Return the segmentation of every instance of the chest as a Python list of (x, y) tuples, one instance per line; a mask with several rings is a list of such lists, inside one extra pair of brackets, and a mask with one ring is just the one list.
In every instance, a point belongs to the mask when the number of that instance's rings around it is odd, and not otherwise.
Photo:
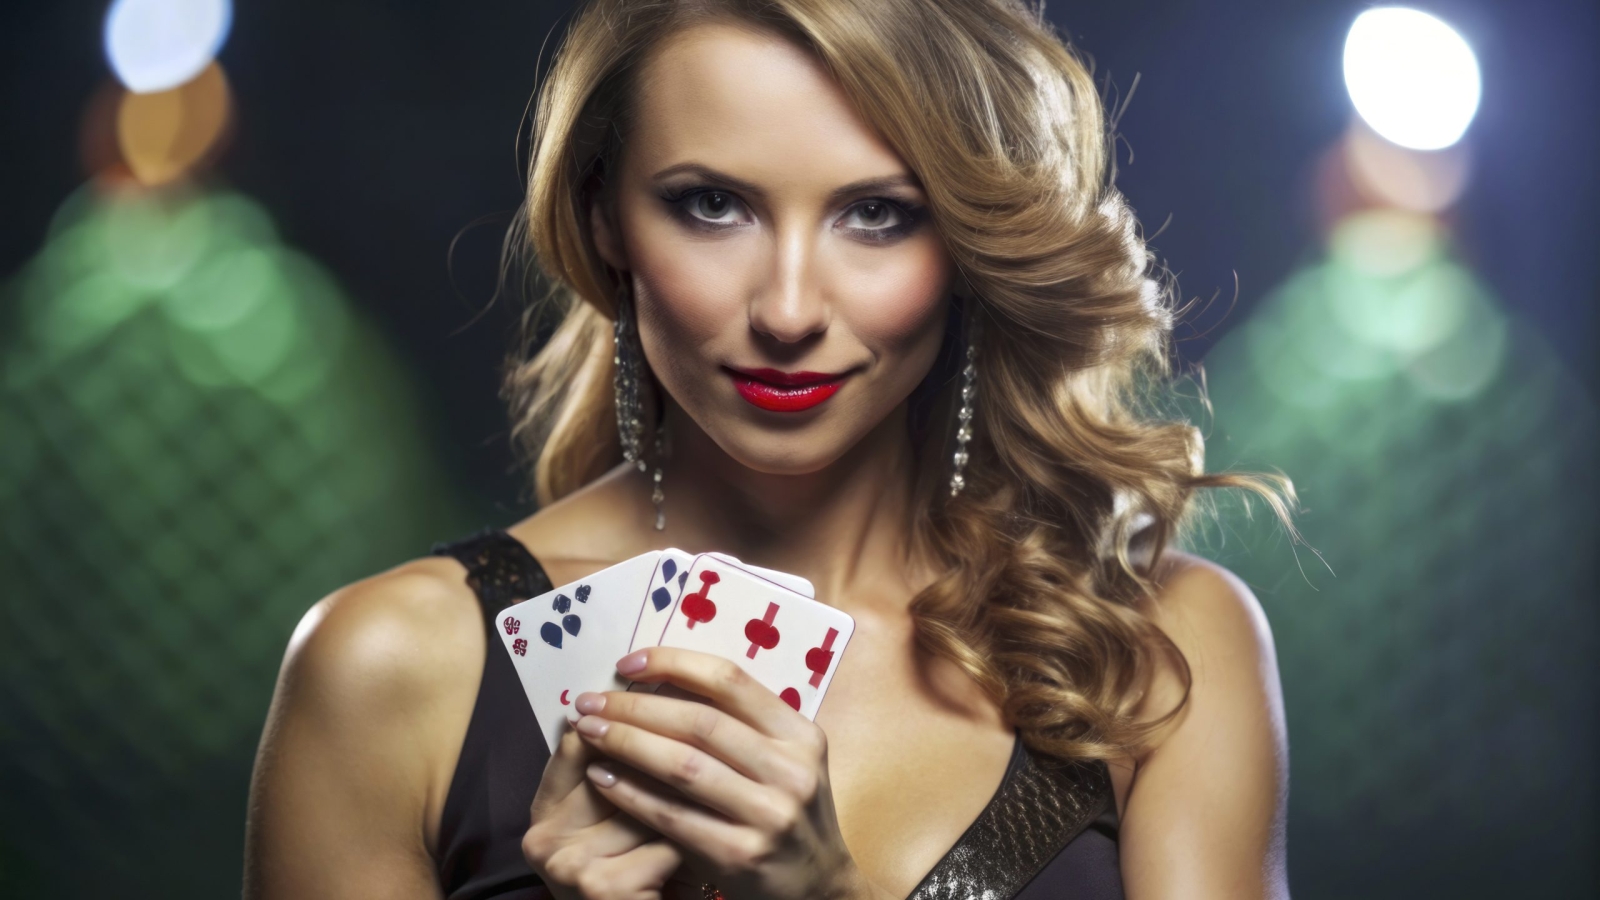
[(930, 869), (942, 859), (993, 798), (1002, 781), (1014, 749), (1016, 734), (978, 687), (952, 663), (919, 657), (907, 629), (865, 627), (860, 623), (816, 721), (829, 737), (829, 780), (841, 834), (866, 876), (896, 897), (907, 897)]

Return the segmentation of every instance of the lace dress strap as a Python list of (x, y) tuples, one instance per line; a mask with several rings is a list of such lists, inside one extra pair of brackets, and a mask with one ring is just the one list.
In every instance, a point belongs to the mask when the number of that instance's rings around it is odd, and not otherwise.
[(467, 582), (478, 597), (486, 622), (492, 624), (498, 613), (504, 608), (550, 590), (553, 586), (544, 570), (522, 542), (501, 529), (485, 528), (477, 533), (455, 541), (434, 543), (429, 555), (448, 555), (460, 561), (468, 571)]
[(456, 558), (467, 570), (466, 582), (478, 597), (487, 630), (485, 655), (479, 690), (440, 819), (436, 867), (440, 884), (446, 900), (547, 900), (551, 896), (522, 856), (521, 841), (529, 825), (530, 804), (550, 755), (520, 681), (495, 632), (497, 615), (506, 607), (552, 589), (544, 569), (522, 543), (502, 530), (488, 528), (459, 540), (435, 543), (428, 554)]

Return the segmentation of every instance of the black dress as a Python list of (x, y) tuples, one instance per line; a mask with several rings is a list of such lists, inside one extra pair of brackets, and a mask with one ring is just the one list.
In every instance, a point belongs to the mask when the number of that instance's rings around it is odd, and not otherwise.
[[(448, 555), (462, 562), (483, 609), (488, 645), (479, 691), (442, 815), (439, 837), (438, 877), (449, 900), (546, 900), (550, 895), (521, 855), (521, 839), (529, 826), (530, 804), (550, 755), (509, 657), (499, 651), (493, 624), (500, 609), (552, 589), (547, 574), (522, 543), (503, 530), (487, 529), (456, 542), (434, 544), (430, 555)], [(1067, 897), (1084, 900), (1122, 900), (1116, 814), (1109, 773), (1103, 761), (1066, 765), (1033, 754), (1022, 745), (1019, 732), (1003, 781), (985, 808), (906, 900), (1043, 900)]]

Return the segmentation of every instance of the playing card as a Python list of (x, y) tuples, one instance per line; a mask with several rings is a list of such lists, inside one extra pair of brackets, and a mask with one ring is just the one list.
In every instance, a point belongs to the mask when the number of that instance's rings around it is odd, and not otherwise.
[(803, 715), (813, 720), (854, 628), (850, 615), (770, 582), (708, 553), (695, 558), (687, 573), (684, 589), (671, 613), (658, 645), (700, 650), (734, 661)]
[(639, 593), (657, 566), (661, 551), (651, 551), (503, 610), (496, 619), (496, 630), (511, 658), (550, 751), (554, 754), (576, 695), (584, 691), (625, 690), (631, 683), (615, 671), (616, 660), (626, 654), (640, 614)]
[(694, 556), (676, 548), (668, 548), (662, 551), (648, 584), (629, 646), (629, 652), (640, 647), (656, 645), (683, 587)]
[(814, 588), (809, 580), (793, 574), (755, 566), (723, 553), (713, 552), (709, 555), (741, 567), (759, 576), (796, 592), (810, 599), (816, 598)]
[[(628, 651), (658, 644), (673, 606), (681, 594), (689, 568), (696, 557), (674, 547), (663, 550), (648, 586), (636, 626)], [(814, 598), (814, 589), (808, 580), (791, 574), (750, 565), (726, 554), (713, 552), (709, 555), (810, 598)]]

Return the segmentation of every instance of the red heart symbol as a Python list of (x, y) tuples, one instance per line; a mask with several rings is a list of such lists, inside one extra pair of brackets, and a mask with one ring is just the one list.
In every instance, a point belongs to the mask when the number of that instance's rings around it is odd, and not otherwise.
[(759, 647), (769, 650), (776, 646), (779, 640), (779, 632), (774, 626), (760, 619), (752, 619), (747, 622), (744, 630), (746, 638)]
[(798, 712), (801, 704), (801, 699), (799, 694), (793, 687), (783, 689), (779, 697)]
[(805, 663), (809, 671), (820, 674), (825, 673), (833, 657), (833, 651), (824, 649), (819, 646), (808, 650), (805, 657)]

